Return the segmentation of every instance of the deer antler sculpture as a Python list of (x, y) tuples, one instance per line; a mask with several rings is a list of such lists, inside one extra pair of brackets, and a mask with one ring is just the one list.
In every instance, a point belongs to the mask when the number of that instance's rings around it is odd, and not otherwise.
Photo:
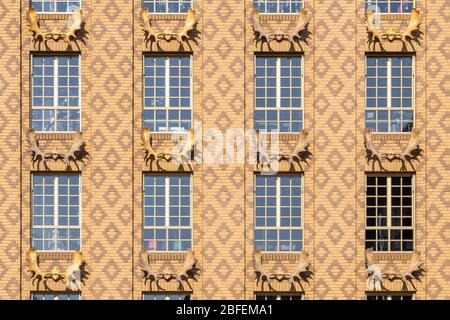
[(372, 43), (377, 41), (380, 42), (381, 40), (381, 36), (378, 29), (376, 28), (375, 21), (376, 16), (375, 16), (374, 12), (366, 12), (366, 26), (368, 34), (371, 36), (370, 41)]
[(39, 146), (39, 142), (36, 137), (36, 133), (34, 129), (30, 129), (26, 134), (27, 138), (27, 141), (29, 145), (29, 153), (31, 154), (32, 158), (32, 162), (33, 168), (36, 161), (39, 167), (39, 165), (41, 161), (45, 163), (43, 164), (46, 165), (47, 158), (45, 154), (40, 150)]
[(248, 19), (253, 28), (255, 35), (255, 40), (257, 45), (260, 41), (262, 46), (265, 41), (270, 49), (270, 42), (274, 40), (278, 42), (285, 40), (288, 40), (292, 44), (306, 38), (301, 36), (307, 29), (311, 17), (306, 9), (301, 9), (299, 15), (298, 20), (294, 29), (292, 32), (284, 33), (280, 32), (270, 33), (266, 31), (261, 22), (261, 18), (259, 12), (254, 7), (248, 17)]
[(175, 40), (179, 42), (188, 41), (190, 38), (190, 34), (195, 30), (198, 23), (197, 13), (194, 9), (190, 8), (188, 10), (187, 17), (184, 25), (182, 29), (179, 33), (165, 32), (155, 32), (151, 25), (151, 21), (148, 9), (142, 8), (140, 15), (141, 25), (145, 34), (145, 39), (146, 43), (150, 42), (154, 42), (158, 43), (162, 40), (169, 42)]
[(293, 151), (289, 154), (284, 154), (272, 155), (267, 152), (264, 148), (259, 130), (256, 130), (256, 135), (257, 167), (258, 169), (266, 163), (270, 168), (270, 163), (273, 161), (286, 161), (290, 163), (292, 167), (296, 162), (301, 168), (301, 162), (305, 162), (309, 166), (308, 160), (312, 160), (310, 159), (312, 154), (308, 149), (310, 145), (307, 140), (308, 136), (308, 131), (303, 130), (299, 133), (299, 137), (296, 145)]
[(61, 157), (63, 161), (66, 165), (66, 168), (69, 168), (70, 164), (70, 161), (72, 161), (76, 164), (77, 161), (81, 161), (84, 165), (83, 159), (86, 154), (87, 156), (87, 152), (85, 151), (85, 147), (86, 145), (81, 132), (77, 130), (74, 134), (73, 142), (72, 145), (67, 154), (62, 154)]
[(89, 157), (89, 153), (85, 149), (86, 145), (82, 137), (82, 133), (79, 131), (75, 131), (72, 144), (67, 154), (57, 152), (49, 153), (44, 153), (40, 150), (39, 146), (39, 142), (36, 136), (34, 129), (29, 129), (27, 133), (27, 139), (29, 146), (29, 151), (32, 157), (32, 162), (33, 168), (37, 162), (38, 168), (41, 161), (44, 162), (45, 168), (48, 169), (47, 165), (47, 161), (52, 160), (56, 161), (61, 160), (66, 166), (67, 171), (70, 167), (70, 163), (73, 161), (78, 168), (77, 162), (79, 161), (85, 164), (84, 159)]
[(381, 170), (385, 170), (382, 164), (382, 160), (386, 159), (386, 156), (379, 153), (375, 147), (372, 140), (372, 129), (370, 128), (366, 128), (364, 132), (365, 145), (366, 151), (366, 155), (367, 163), (370, 163), (370, 161), (373, 161), (372, 165), (374, 171), (375, 166), (375, 162), (378, 162)]
[(248, 19), (252, 26), (255, 34), (256, 45), (260, 42), (265, 42), (269, 43), (271, 41), (271, 37), (269, 33), (268, 34), (261, 24), (261, 20), (259, 12), (254, 7), (251, 13), (248, 17)]
[(256, 281), (257, 279), (256, 285), (258, 286), (261, 281), (261, 287), (263, 290), (264, 284), (265, 283), (267, 283), (270, 290), (274, 290), (272, 286), (271, 285), (271, 281), (276, 278), (276, 274), (266, 272), (262, 265), (262, 261), (261, 252), (259, 249), (256, 249), (254, 253), (253, 261), (255, 276), (256, 274)]
[(370, 248), (365, 250), (365, 262), (367, 273), (367, 278), (366, 282), (368, 290), (373, 291), (378, 291), (382, 290), (382, 276), (380, 267), (373, 262), (373, 250), (374, 249)]
[(284, 155), (280, 154), (280, 161), (288, 161), (292, 166), (294, 163), (298, 163), (300, 165), (301, 162), (306, 162), (309, 167), (308, 159), (309, 161), (311, 158), (311, 153), (308, 149), (310, 145), (308, 141), (307, 140), (309, 133), (303, 129), (299, 134), (298, 142), (297, 142), (296, 146), (293, 151), (290, 155)]
[(414, 250), (411, 256), (411, 259), (409, 264), (405, 271), (401, 274), (385, 274), (383, 278), (387, 278), (389, 281), (402, 280), (403, 284), (402, 290), (407, 291), (408, 289), (407, 283), (409, 282), (415, 290), (416, 289), (414, 285), (413, 280), (421, 282), (421, 279), (426, 271), (424, 268), (424, 265), (420, 258), (420, 251)]
[(184, 145), (180, 151), (172, 153), (167, 153), (164, 157), (165, 160), (169, 162), (173, 160), (174, 161), (179, 164), (188, 164), (192, 161), (195, 148), (195, 137), (194, 130), (189, 128), (186, 140)]
[(264, 290), (264, 283), (268, 283), (269, 290), (274, 291), (274, 289), (271, 284), (272, 280), (277, 280), (278, 282), (287, 281), (293, 286), (297, 282), (301, 285), (301, 280), (309, 284), (309, 281), (314, 273), (310, 270), (311, 266), (309, 259), (309, 253), (305, 251), (301, 252), (298, 264), (294, 272), (290, 274), (280, 273), (267, 273), (262, 265), (262, 259), (260, 250), (256, 249), (254, 253), (253, 261), (254, 267), (254, 271), (256, 275), (256, 285), (258, 286), (261, 281), (261, 289)]
[(175, 273), (160, 273), (156, 274), (151, 271), (150, 258), (148, 252), (143, 249), (140, 254), (140, 268), (144, 274), (144, 278), (145, 282), (150, 281), (150, 287), (151, 283), (155, 282), (159, 290), (163, 290), (159, 284), (159, 281), (164, 280), (168, 282), (175, 280), (179, 283), (178, 290), (183, 292), (184, 288), (183, 283), (187, 283), (189, 287), (192, 291), (192, 287), (188, 280), (198, 281), (196, 280), (199, 275), (200, 270), (197, 265), (198, 260), (195, 256), (193, 251), (189, 249), (186, 254), (183, 266), (179, 272)]
[(311, 263), (309, 259), (309, 253), (306, 251), (302, 251), (300, 257), (297, 267), (294, 273), (291, 274), (289, 280), (292, 284), (295, 282), (301, 283), (299, 282), (302, 280), (306, 282), (309, 283), (309, 279), (315, 274), (310, 270), (311, 264)]
[(408, 26), (406, 30), (402, 35), (402, 41), (405, 42), (409, 40), (413, 40), (417, 38), (416, 34), (421, 32), (420, 31), (420, 27), (423, 21), (423, 17), (420, 10), (415, 8), (413, 8), (411, 12), (411, 15), (410, 20)]
[(67, 268), (66, 272), (61, 272), (56, 268), (49, 272), (42, 272), (39, 266), (39, 258), (36, 249), (32, 248), (27, 252), (26, 259), (28, 270), (31, 274), (31, 278), (33, 285), (37, 282), (37, 287), (41, 281), (44, 282), (45, 288), (48, 289), (47, 281), (51, 279), (55, 282), (62, 281), (68, 290), (79, 291), (81, 290), (81, 285), (87, 277), (88, 273), (85, 269), (85, 261), (81, 252), (77, 251), (74, 254), (72, 262)]
[(382, 160), (387, 160), (391, 162), (395, 160), (400, 160), (402, 164), (400, 171), (407, 171), (407, 164), (408, 162), (415, 171), (413, 163), (414, 160), (420, 162), (419, 157), (423, 157), (423, 149), (420, 148), (421, 139), (420, 138), (420, 130), (414, 128), (411, 132), (409, 141), (405, 149), (402, 153), (384, 153), (382, 154), (377, 151), (373, 143), (372, 138), (372, 129), (366, 128), (364, 132), (367, 164), (373, 161), (372, 167), (374, 171), (375, 162), (379, 163), (381, 170), (385, 170), (382, 164)]
[(45, 33), (41, 30), (39, 26), (39, 22), (37, 18), (37, 13), (35, 8), (32, 7), (26, 10), (26, 16), (28, 24), (29, 30), (30, 31), (32, 32), (34, 39), (35, 42), (40, 42), (44, 41), (46, 37)]
[(74, 8), (72, 16), (69, 19), (67, 23), (68, 31), (60, 33), (59, 32), (59, 36), (68, 44), (71, 41), (76, 39), (77, 38), (76, 33), (82, 28), (83, 14), (81, 9), (77, 7)]
[(40, 43), (42, 42), (47, 43), (47, 41), (52, 40), (57, 42), (61, 40), (68, 44), (72, 41), (77, 41), (77, 32), (81, 31), (82, 27), (83, 17), (82, 11), (79, 7), (74, 7), (73, 14), (69, 16), (67, 23), (68, 30), (64, 32), (54, 30), (50, 32), (44, 33), (40, 28), (36, 10), (35, 8), (30, 8), (26, 10), (26, 16), (28, 23), (29, 30), (32, 32), (34, 39), (34, 43)]
[(409, 163), (414, 170), (414, 167), (411, 161), (415, 160), (419, 162), (419, 157), (423, 157), (422, 153), (423, 151), (419, 146), (421, 142), (420, 135), (420, 130), (414, 128), (411, 132), (410, 139), (407, 146), (404, 151), (400, 154), (387, 154), (386, 156), (390, 162), (398, 158), (402, 162), (402, 166), (401, 171), (407, 171), (406, 163)]
[(423, 17), (421, 12), (418, 8), (413, 8), (410, 15), (410, 19), (408, 25), (406, 29), (403, 33), (396, 32), (393, 28), (386, 32), (382, 32), (381, 30), (377, 29), (375, 21), (376, 13), (372, 12), (366, 12), (366, 23), (367, 31), (370, 36), (369, 43), (381, 42), (382, 41), (387, 40), (391, 42), (398, 40), (402, 41), (405, 45), (409, 41), (413, 40), (417, 41), (420, 36), (421, 32), (420, 27), (423, 21)]

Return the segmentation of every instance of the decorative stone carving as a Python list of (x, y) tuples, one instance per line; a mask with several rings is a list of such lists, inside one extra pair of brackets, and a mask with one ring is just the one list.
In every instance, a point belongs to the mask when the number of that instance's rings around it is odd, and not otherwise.
[(89, 157), (89, 153), (85, 149), (86, 144), (83, 139), (81, 131), (76, 131), (73, 136), (73, 141), (71, 147), (67, 153), (61, 153), (57, 151), (49, 153), (45, 153), (41, 151), (39, 146), (39, 142), (36, 136), (34, 129), (29, 129), (27, 133), (27, 139), (29, 146), (29, 150), (28, 150), (32, 157), (31, 161), (33, 168), (39, 169), (40, 162), (44, 162), (44, 169), (49, 170), (47, 162), (51, 160), (56, 161), (61, 160), (66, 166), (66, 170), (70, 170), (70, 165), (72, 161), (79, 171), (78, 163), (76, 162), (80, 162), (85, 166), (85, 160)]
[(415, 168), (412, 161), (420, 162), (419, 157), (423, 157), (423, 149), (420, 148), (421, 139), (420, 138), (420, 130), (416, 129), (412, 129), (409, 141), (406, 147), (403, 152), (399, 153), (379, 153), (373, 143), (372, 138), (372, 128), (366, 128), (364, 132), (366, 155), (368, 165), (372, 160), (372, 167), (375, 171), (375, 163), (378, 162), (381, 170), (386, 171), (381, 161), (386, 160), (390, 162), (397, 160), (401, 161), (402, 165), (401, 167), (401, 171), (407, 171), (407, 164), (408, 162), (415, 172)]
[(187, 137), (183, 146), (180, 150), (176, 150), (172, 152), (167, 151), (158, 153), (153, 149), (152, 144), (152, 139), (151, 134), (148, 128), (144, 128), (141, 135), (142, 143), (142, 148), (145, 154), (144, 158), (145, 164), (151, 168), (153, 168), (153, 163), (155, 163), (158, 170), (163, 170), (160, 165), (160, 161), (163, 160), (168, 163), (172, 162), (178, 164), (182, 169), (183, 165), (188, 165), (192, 171), (191, 164), (197, 162), (194, 156), (195, 152), (195, 135), (193, 129), (189, 129), (187, 133)]
[(77, 251), (74, 253), (72, 263), (67, 267), (66, 272), (62, 272), (55, 268), (50, 272), (42, 272), (39, 266), (39, 256), (36, 249), (32, 248), (27, 252), (26, 261), (28, 270), (31, 274), (31, 279), (34, 286), (35, 282), (37, 287), (39, 287), (40, 282), (43, 282), (46, 290), (51, 290), (47, 283), (50, 280), (57, 282), (62, 281), (68, 290), (77, 291), (81, 291), (81, 286), (89, 274), (85, 269), (86, 263), (81, 252)]
[(269, 168), (271, 167), (271, 163), (275, 161), (280, 162), (285, 161), (289, 163), (292, 170), (296, 162), (303, 170), (301, 163), (304, 162), (309, 166), (311, 164), (307, 161), (312, 159), (312, 153), (308, 150), (310, 145), (308, 141), (308, 132), (304, 130), (300, 131), (298, 140), (296, 146), (293, 151), (289, 154), (275, 154), (277, 155), (269, 154), (264, 148), (259, 130), (256, 130), (256, 144), (257, 158), (256, 156), (257, 164), (257, 169), (260, 170), (265, 167)]
[(44, 32), (41, 30), (36, 11), (33, 7), (26, 10), (26, 17), (28, 22), (28, 26), (33, 35), (33, 44), (39, 43), (38, 44), (44, 43), (47, 47), (47, 43), (50, 39), (56, 42), (63, 40), (66, 44), (70, 44), (73, 40), (75, 43), (77, 39), (82, 40), (86, 33), (83, 29), (84, 24), (82, 11), (78, 7), (74, 8), (72, 15), (69, 15), (67, 22), (67, 30), (64, 32), (57, 30), (53, 30), (50, 32)]
[(197, 281), (197, 277), (199, 276), (200, 270), (197, 265), (198, 260), (195, 256), (193, 251), (189, 249), (186, 254), (185, 259), (183, 266), (180, 271), (171, 273), (155, 273), (152, 269), (150, 255), (146, 250), (142, 249), (140, 254), (139, 265), (141, 269), (144, 274), (144, 283), (150, 282), (150, 288), (152, 287), (152, 283), (155, 282), (158, 290), (164, 290), (159, 283), (162, 280), (169, 282), (175, 279), (178, 283), (178, 291), (186, 291), (184, 287), (185, 282), (192, 291), (192, 287), (188, 280)]
[(423, 33), (420, 29), (420, 27), (423, 21), (423, 17), (419, 9), (413, 8), (410, 15), (410, 19), (407, 27), (404, 32), (396, 32), (395, 30), (391, 29), (387, 32), (377, 29), (376, 22), (376, 13), (372, 12), (366, 12), (366, 24), (367, 30), (369, 37), (369, 44), (382, 43), (382, 41), (387, 41), (391, 42), (396, 41), (401, 41), (405, 44), (412, 41), (419, 42)]
[(413, 281), (421, 282), (421, 279), (426, 271), (423, 263), (420, 258), (420, 251), (416, 250), (413, 251), (410, 261), (405, 271), (401, 274), (391, 273), (382, 273), (381, 268), (373, 262), (373, 250), (370, 248), (365, 251), (365, 263), (367, 270), (367, 289), (370, 291), (377, 291), (388, 290), (383, 285), (383, 280), (386, 279), (391, 282), (401, 280), (403, 284), (402, 289), (404, 291), (409, 291), (408, 284), (410, 284), (415, 292), (416, 288)]
[(301, 41), (307, 42), (310, 34), (307, 29), (311, 17), (306, 9), (301, 9), (296, 26), (291, 32), (282, 32), (280, 31), (272, 33), (268, 32), (263, 26), (261, 22), (261, 18), (259, 13), (254, 7), (251, 13), (248, 18), (248, 19), (252, 26), (255, 34), (255, 41), (257, 46), (261, 42), (261, 50), (265, 41), (267, 44), (269, 49), (271, 49), (270, 44), (273, 41), (281, 42), (284, 41), (289, 41), (292, 45)]
[(258, 248), (254, 253), (253, 261), (254, 267), (254, 271), (256, 275), (257, 287), (261, 281), (261, 288), (264, 289), (264, 283), (267, 283), (268, 287), (270, 291), (276, 291), (271, 284), (272, 281), (275, 280), (279, 282), (285, 281), (289, 281), (289, 282), (293, 288), (295, 283), (297, 283), (303, 288), (302, 281), (308, 284), (314, 273), (310, 270), (311, 266), (309, 259), (309, 253), (305, 251), (302, 251), (296, 268), (294, 272), (289, 274), (279, 273), (268, 273), (263, 267), (261, 253)]
[(145, 41), (146, 45), (154, 43), (159, 44), (159, 42), (163, 40), (167, 42), (176, 41), (180, 43), (190, 40), (196, 41), (195, 40), (199, 32), (196, 29), (198, 22), (197, 14), (195, 10), (191, 8), (188, 9), (187, 17), (184, 26), (180, 32), (172, 32), (168, 31), (160, 32), (156, 32), (151, 25), (151, 20), (150, 15), (147, 8), (143, 8), (140, 13), (141, 26), (142, 26), (145, 36)]

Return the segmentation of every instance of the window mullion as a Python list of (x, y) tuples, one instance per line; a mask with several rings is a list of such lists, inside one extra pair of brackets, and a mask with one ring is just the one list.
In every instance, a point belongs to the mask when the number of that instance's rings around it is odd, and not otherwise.
[(165, 177), (165, 223), (167, 228), (171, 227), (170, 226), (170, 222), (169, 218), (170, 212), (170, 179), (167, 175), (167, 177)]
[(387, 251), (390, 251), (391, 247), (391, 241), (390, 232), (392, 225), (391, 221), (392, 219), (391, 211), (392, 207), (391, 208), (392, 201), (391, 196), (392, 198), (391, 185), (391, 176), (388, 176), (387, 179), (387, 225), (388, 229), (387, 233), (388, 241), (388, 246), (389, 250)]
[(391, 102), (392, 96), (392, 62), (391, 58), (388, 58), (387, 61), (387, 99), (388, 119), (388, 132), (391, 132), (391, 114), (392, 100)]
[(53, 81), (54, 88), (53, 86), (54, 96), (54, 102), (53, 106), (56, 107), (58, 104), (58, 58), (56, 57), (54, 57), (53, 63), (54, 71), (53, 76), (54, 82)]
[[(59, 218), (59, 200), (58, 195), (59, 185), (58, 176), (54, 176), (54, 219), (54, 227), (57, 228), (59, 223), (58, 224)], [(55, 234), (55, 248), (57, 251), (56, 243), (57, 245), (56, 232)]]
[(276, 61), (276, 108), (279, 109), (280, 109), (281, 103), (281, 59), (279, 56)]
[[(167, 57), (166, 56), (165, 63), (165, 105), (167, 112), (169, 111), (170, 101), (170, 59)], [(166, 118), (166, 130), (169, 131), (169, 116), (167, 113)]]
[(281, 199), (280, 180), (280, 176), (276, 177), (276, 224), (277, 228), (280, 228), (280, 205)]

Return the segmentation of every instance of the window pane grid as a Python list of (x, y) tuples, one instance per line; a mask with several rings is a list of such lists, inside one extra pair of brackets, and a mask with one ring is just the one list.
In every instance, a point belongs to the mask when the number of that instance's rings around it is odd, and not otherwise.
[(255, 296), (255, 300), (303, 300), (303, 296), (302, 294), (290, 295), (277, 295), (273, 294), (271, 295), (263, 294), (256, 294)]
[(143, 300), (190, 300), (190, 294), (158, 294), (148, 293), (144, 293), (143, 296)]
[(398, 294), (394, 295), (380, 294), (369, 294), (371, 295), (367, 295), (367, 300), (375, 300), (379, 301), (390, 300), (414, 300), (414, 296), (411, 294), (400, 295)]
[(80, 0), (33, 0), (31, 2), (31, 6), (36, 9), (37, 13), (68, 13), (72, 12), (74, 7), (80, 7)]
[(36, 131), (47, 132), (60, 132), (75, 131), (80, 129), (80, 81), (79, 56), (33, 56), (32, 91), (32, 126)]
[(39, 175), (33, 175), (32, 206), (32, 246), (38, 250), (43, 251), (74, 251), (80, 249), (81, 239), (80, 204), (79, 195), (80, 185), (78, 176), (61, 176)]
[(299, 132), (303, 127), (303, 102), (302, 95), (303, 77), (302, 58), (298, 57), (256, 57), (255, 62), (255, 98), (254, 127), (262, 131)]
[(413, 61), (413, 57), (394, 57), (390, 58), (382, 57), (367, 57), (366, 72), (366, 127), (372, 128), (374, 132), (409, 132), (412, 130), (414, 121), (414, 84)]
[(192, 242), (191, 203), (191, 180), (189, 176), (144, 176), (144, 213), (143, 217), (144, 221), (144, 247), (150, 251), (186, 251), (191, 248)]
[(414, 5), (414, 0), (366, 0), (366, 11), (378, 12), (383, 13), (397, 14), (406, 13), (410, 13)]
[(298, 13), (303, 6), (303, 0), (254, 0), (254, 7), (261, 13)]
[(152, 13), (157, 13), (161, 14), (166, 13), (187, 13), (189, 8), (192, 7), (192, 0), (143, 0), (143, 7), (148, 9)]
[(182, 57), (144, 57), (144, 113), (143, 115), (144, 127), (148, 127), (152, 132), (168, 132), (185, 131), (191, 128), (192, 116), (192, 110), (191, 87), (192, 82), (191, 63), (191, 58), (187, 56)]
[(31, 299), (34, 300), (81, 300), (81, 298), (80, 294), (75, 294), (68, 293), (70, 294), (62, 293), (32, 293)]
[(261, 251), (270, 252), (284, 251), (291, 252), (297, 252), (302, 250), (303, 242), (302, 203), (302, 178), (299, 176), (256, 176), (255, 181), (255, 247)]
[(391, 176), (387, 177), (377, 176), (367, 176), (366, 195), (366, 248), (372, 248), (376, 251), (413, 251), (413, 222), (413, 196), (412, 181), (414, 179), (410, 176)]

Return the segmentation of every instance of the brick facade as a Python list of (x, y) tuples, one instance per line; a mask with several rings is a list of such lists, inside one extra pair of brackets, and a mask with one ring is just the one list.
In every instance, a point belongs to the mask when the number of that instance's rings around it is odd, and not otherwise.
[[(24, 15), (30, 1), (1, 0), (0, 61), (0, 139), (5, 147), (0, 153), (0, 262), (3, 272), (0, 278), (0, 299), (29, 299), (32, 291), (39, 290), (31, 283), (25, 260), (30, 244), (31, 167), (26, 133), (30, 126), (30, 56), (36, 53), (44, 54), (77, 52), (81, 55), (82, 131), (91, 157), (82, 170), (82, 248), (90, 275), (82, 290), (83, 299), (141, 299), (142, 293), (152, 290), (143, 280), (138, 262), (142, 241), (142, 204), (143, 174), (151, 171), (144, 164), (141, 146), (143, 78), (143, 55), (188, 53), (193, 56), (193, 123), (203, 161), (193, 166), (193, 246), (201, 271), (198, 281), (193, 283), (193, 299), (251, 299), (262, 289), (256, 286), (252, 263), (254, 223), (254, 168), (249, 144), (238, 132), (253, 128), (254, 89), (253, 76), (255, 54), (303, 55), (304, 61), (304, 128), (309, 131), (313, 161), (310, 167), (295, 171), (304, 175), (304, 249), (310, 252), (315, 279), (304, 288), (305, 299), (365, 299), (366, 271), (364, 263), (365, 217), (365, 172), (372, 172), (372, 167), (366, 164), (363, 132), (365, 125), (365, 54), (410, 53), (415, 54), (415, 127), (420, 129), (425, 157), (416, 167), (415, 226), (415, 247), (421, 251), (427, 272), (423, 282), (417, 284), (416, 299), (449, 299), (450, 292), (446, 284), (450, 281), (449, 196), (450, 164), (446, 157), (450, 152), (450, 143), (447, 138), (450, 98), (449, 75), (449, 39), (445, 32), (450, 24), (444, 0), (415, 1), (424, 14), (422, 41), (402, 49), (396, 42), (387, 45), (386, 51), (368, 49), (363, 0), (321, 1), (306, 0), (305, 6), (313, 17), (307, 29), (311, 32), (310, 40), (292, 48), (284, 43), (274, 45), (272, 52), (255, 45), (253, 29), (247, 18), (252, 8), (252, 0), (193, 0), (199, 18), (197, 43), (163, 43), (160, 49), (146, 45), (139, 19), (141, 0), (82, 0), (87, 39), (68, 49), (64, 42), (49, 42), (49, 48), (38, 48), (33, 44)], [(294, 270), (298, 254), (274, 253), (262, 255), (267, 270), (287, 272)], [(406, 267), (410, 255), (406, 253), (377, 253), (374, 258), (383, 269), (397, 273)], [(155, 270), (176, 270), (183, 264), (184, 255), (179, 253), (150, 253)], [(381, 152), (402, 149), (409, 139), (402, 134), (376, 135), (374, 139)], [(159, 31), (180, 29), (186, 16), (179, 14), (153, 15), (153, 27)], [(71, 134), (50, 134), (38, 134), (43, 150), (66, 149), (70, 144)], [(295, 25), (297, 17), (290, 15), (264, 15), (263, 22), (270, 30), (287, 30)], [(66, 253), (44, 253), (40, 256), (42, 269), (51, 270), (53, 266), (65, 267), (72, 256)], [(66, 14), (40, 14), (42, 30), (64, 29)], [(410, 16), (383, 15), (383, 29), (404, 28)], [(173, 135), (155, 133), (153, 144), (158, 151), (174, 146)], [(299, 134), (280, 134), (280, 149), (289, 152), (295, 145)], [(240, 146), (246, 146), (233, 154), (233, 162), (224, 151), (239, 150)], [(284, 292), (290, 291), (286, 284), (278, 284), (277, 289)], [(166, 288), (167, 292), (176, 291), (176, 284), (170, 283)], [(399, 173), (400, 168), (394, 164), (388, 170)], [(220, 145), (218, 155), (210, 150)], [(64, 290), (59, 283), (53, 290)], [(64, 167), (55, 167), (55, 171), (62, 172)]]

